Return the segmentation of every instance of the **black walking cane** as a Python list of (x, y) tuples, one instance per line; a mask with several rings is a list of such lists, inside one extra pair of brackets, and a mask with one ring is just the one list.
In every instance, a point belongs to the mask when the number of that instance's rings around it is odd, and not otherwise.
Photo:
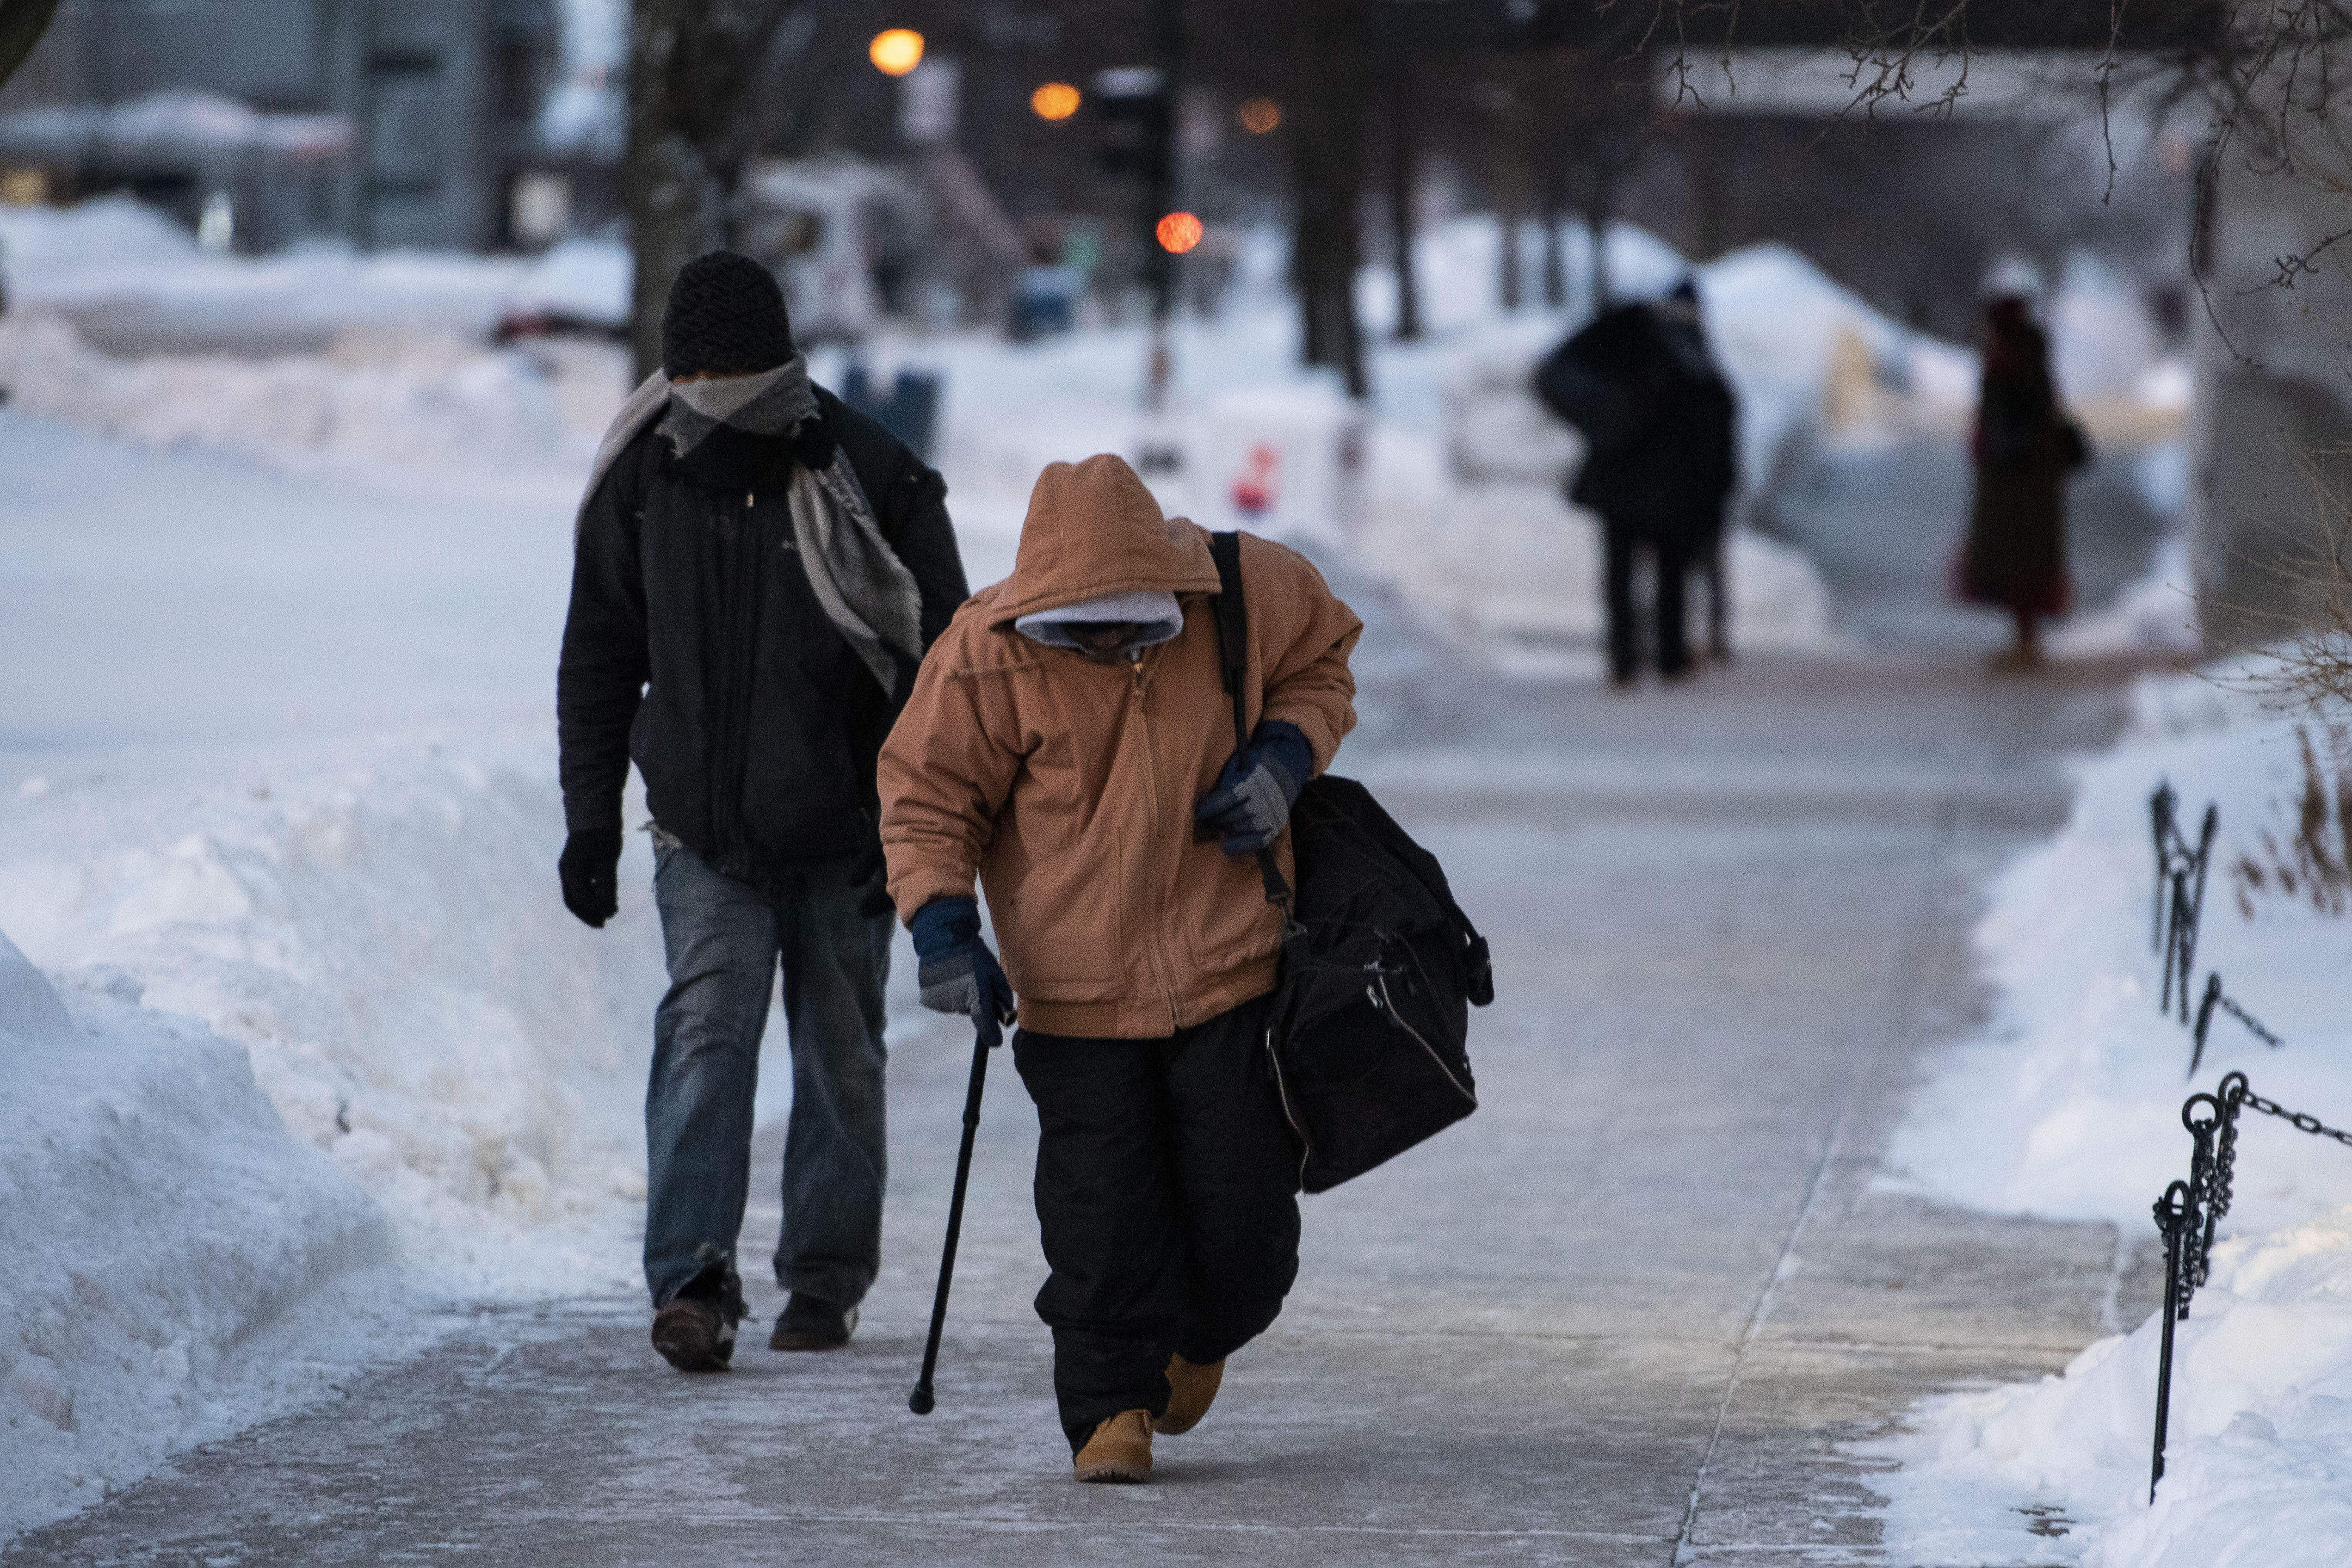
[(990, 1046), (984, 1026), (976, 1029), (974, 1054), (963, 1116), (963, 1129), (940, 1272), (920, 1376), (908, 1401), (911, 1412), (928, 1415), (935, 1406), (933, 1378), (943, 1329), (984, 1087)]

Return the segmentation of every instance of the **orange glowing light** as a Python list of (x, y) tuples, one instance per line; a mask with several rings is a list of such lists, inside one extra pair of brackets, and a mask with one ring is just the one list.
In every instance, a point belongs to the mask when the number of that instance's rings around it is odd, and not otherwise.
[(1079, 109), (1082, 100), (1080, 89), (1067, 82), (1053, 81), (1038, 87), (1029, 100), (1033, 112), (1045, 121), (1059, 122), (1069, 118)]
[(876, 68), (891, 77), (902, 77), (914, 70), (920, 62), (925, 49), (925, 39), (920, 33), (907, 28), (891, 28), (877, 34), (869, 45), (869, 59)]
[(1197, 216), (1188, 212), (1171, 212), (1160, 218), (1155, 227), (1155, 236), (1160, 245), (1167, 251), (1179, 255), (1188, 252), (1199, 244), (1203, 235), (1203, 226)]
[(1270, 133), (1280, 125), (1283, 116), (1281, 106), (1272, 99), (1260, 97), (1247, 100), (1237, 108), (1236, 116), (1243, 128), (1252, 134), (1260, 135)]

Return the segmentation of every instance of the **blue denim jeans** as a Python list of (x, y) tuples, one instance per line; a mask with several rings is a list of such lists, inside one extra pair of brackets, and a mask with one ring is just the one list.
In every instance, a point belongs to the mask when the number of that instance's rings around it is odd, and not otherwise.
[(655, 888), (671, 984), (656, 1012), (655, 1049), (646, 1101), (649, 1184), (644, 1268), (656, 1307), (716, 1264), (730, 1273), (746, 1206), (759, 1052), (779, 963), (794, 1079), (782, 1176), (782, 1228), (773, 1263), (780, 1286), (845, 1306), (860, 1301), (877, 1272), (886, 1164), (884, 1019), (892, 917), (859, 912), (868, 887), (850, 884), (848, 860), (815, 864), (790, 874), (772, 891), (719, 874), (689, 848), (657, 844)]

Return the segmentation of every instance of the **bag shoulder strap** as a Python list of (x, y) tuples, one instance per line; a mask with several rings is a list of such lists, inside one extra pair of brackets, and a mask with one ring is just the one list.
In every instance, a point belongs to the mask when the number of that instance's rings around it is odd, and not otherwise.
[(1247, 612), (1241, 574), (1238, 531), (1227, 531), (1210, 533), (1210, 550), (1219, 576), (1219, 591), (1213, 602), (1223, 685), (1232, 701), (1236, 749), (1245, 748), (1248, 742), (1244, 687), (1246, 667)]
[[(1237, 531), (1211, 531), (1209, 547), (1219, 575), (1219, 591), (1213, 605), (1219, 643), (1221, 675), (1231, 700), (1237, 752), (1247, 749), (1249, 733), (1244, 709), (1247, 636), (1247, 612), (1240, 565), (1240, 536)], [(1258, 851), (1256, 858), (1267, 901), (1283, 910), (1288, 927), (1292, 891), (1269, 848)]]

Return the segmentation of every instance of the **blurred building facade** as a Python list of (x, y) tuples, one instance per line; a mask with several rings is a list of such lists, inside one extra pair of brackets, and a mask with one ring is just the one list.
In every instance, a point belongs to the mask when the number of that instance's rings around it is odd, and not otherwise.
[(537, 124), (557, 67), (559, 37), (554, 0), (63, 0), (47, 34), (0, 96), (0, 173), (14, 197), (70, 198), (121, 188), (189, 220), (222, 224), (241, 248), (272, 248), (308, 237), (341, 237), (362, 247), (425, 247), (484, 249), (531, 237), (515, 231), (550, 204)]
[(2305, 102), (2281, 114), (2275, 94), (2253, 101), (2272, 116), (2267, 126), (2248, 113), (2238, 127), (2240, 141), (2217, 160), (2196, 237), (2203, 286), (2196, 316), (2197, 396), (2191, 432), (2199, 601), (2209, 642), (2225, 647), (2260, 645), (2327, 621), (2330, 593), (2340, 594), (2352, 556), (2352, 399), (2346, 384), (2347, 343), (2352, 340), (2352, 258), (2344, 255), (2344, 190), (2352, 187), (2352, 159), (2326, 117)]

